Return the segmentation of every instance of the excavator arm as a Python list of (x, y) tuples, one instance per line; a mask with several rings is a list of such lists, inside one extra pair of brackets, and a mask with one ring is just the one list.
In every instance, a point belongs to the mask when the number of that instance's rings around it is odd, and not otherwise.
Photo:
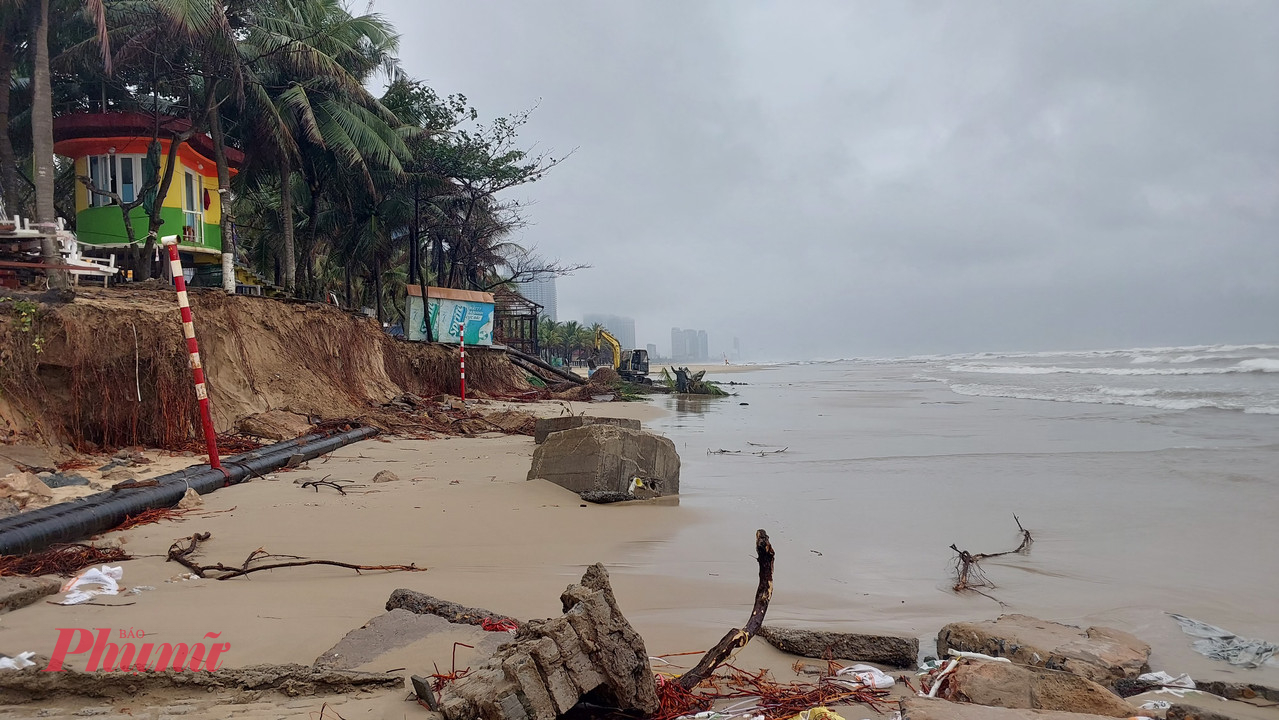
[(611, 350), (612, 356), (612, 369), (617, 370), (621, 364), (621, 347), (619, 341), (605, 329), (601, 328), (597, 332), (595, 339), (595, 350), (598, 352), (601, 348), (601, 342), (607, 343)]

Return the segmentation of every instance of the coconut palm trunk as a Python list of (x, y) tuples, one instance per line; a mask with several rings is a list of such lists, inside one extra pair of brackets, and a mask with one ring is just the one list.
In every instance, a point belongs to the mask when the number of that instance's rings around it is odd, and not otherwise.
[(0, 37), (0, 195), (3, 199), (6, 212), (10, 215), (24, 213), (19, 204), (20, 197), (16, 167), (16, 156), (9, 133), (12, 74), (14, 62), (15, 44), (10, 34), (11, 27), (5, 26), (5, 37)]
[[(35, 20), (32, 112), (33, 156), (36, 219), (42, 227), (41, 248), (42, 261), (47, 265), (61, 265), (61, 260), (56, 241), (55, 176), (53, 138), (52, 96), (48, 44), (49, 20), (49, 0), (39, 0)], [(46, 270), (51, 289), (66, 289), (70, 287), (69, 276), (64, 270)]]
[(281, 188), (280, 198), (281, 202), (281, 214), (283, 241), (284, 285), (286, 291), (293, 292), (295, 287), (296, 277), (296, 262), (292, 197), (291, 189), (292, 169), (288, 152), (283, 152), (281, 156), (280, 172)]

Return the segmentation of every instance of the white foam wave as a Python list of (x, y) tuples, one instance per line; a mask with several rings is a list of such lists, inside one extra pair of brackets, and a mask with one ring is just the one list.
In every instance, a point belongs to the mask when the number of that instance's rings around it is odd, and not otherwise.
[(1135, 391), (1128, 395), (1118, 388), (1097, 388), (1093, 390), (1057, 391), (1034, 390), (1022, 387), (979, 384), (950, 383), (949, 388), (958, 395), (1091, 404), (1125, 405), (1165, 410), (1182, 411), (1207, 408), (1236, 411), (1252, 414), (1279, 414), (1279, 408), (1264, 406), (1245, 406), (1224, 397), (1171, 397), (1162, 395), (1157, 391)]
[(1074, 367), (1013, 365), (1009, 366), (966, 364), (948, 366), (950, 372), (1013, 375), (1042, 375), (1061, 374), (1129, 376), (1213, 375), (1256, 372), (1269, 373), (1279, 373), (1279, 359), (1263, 358), (1252, 358), (1228, 367), (1207, 368), (1203, 367), (1174, 368), (1118, 367)]

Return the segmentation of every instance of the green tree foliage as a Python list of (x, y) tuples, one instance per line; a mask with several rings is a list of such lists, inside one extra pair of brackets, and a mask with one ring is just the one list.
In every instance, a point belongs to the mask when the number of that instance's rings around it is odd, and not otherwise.
[[(351, 307), (373, 307), (384, 321), (402, 320), (406, 283), (486, 290), (515, 282), (563, 274), (582, 267), (545, 260), (512, 237), (524, 222), (524, 207), (508, 191), (540, 179), (564, 159), (526, 150), (518, 135), (530, 116), (527, 111), (485, 122), (463, 95), (443, 96), (403, 72), (396, 59), (399, 37), (395, 28), (378, 13), (355, 14), (344, 0), (0, 0), (0, 24), (6, 32), (0, 47), (0, 79), (10, 90), (0, 102), (0, 192), (9, 209), (51, 215), (50, 186), (58, 214), (73, 222), (75, 177), (67, 170), (34, 162), (52, 140), (48, 117), (70, 112), (125, 110), (187, 119), (191, 130), (173, 146), (206, 132), (214, 144), (228, 252), (234, 221), (237, 259), (286, 292), (313, 299), (334, 298)], [(169, 234), (156, 207), (135, 252), (136, 276), (148, 277), (152, 245), (160, 234)], [(232, 179), (225, 151), (234, 146), (247, 159)], [(172, 178), (156, 177), (148, 193), (163, 196)], [(43, 88), (42, 62), (50, 69), (49, 91)]]

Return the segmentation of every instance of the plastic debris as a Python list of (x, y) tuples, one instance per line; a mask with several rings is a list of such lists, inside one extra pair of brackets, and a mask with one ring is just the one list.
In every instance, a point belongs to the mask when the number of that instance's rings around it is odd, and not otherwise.
[(1165, 687), (1169, 687), (1191, 689), (1196, 689), (1196, 685), (1189, 675), (1184, 673), (1175, 677), (1164, 671), (1158, 671), (1143, 674), (1137, 677), (1137, 681), (1151, 685), (1157, 685)]
[(119, 582), (123, 576), (123, 567), (112, 567), (104, 565), (99, 568), (91, 568), (70, 579), (62, 586), (61, 591), (67, 595), (60, 604), (65, 605), (73, 605), (82, 603), (101, 595), (117, 595), (119, 591)]
[(1279, 645), (1262, 640), (1242, 638), (1226, 630), (1178, 614), (1167, 613), (1177, 620), (1186, 634), (1199, 639), (1191, 643), (1192, 649), (1209, 658), (1225, 661), (1233, 665), (1249, 668), (1256, 668), (1270, 661), (1279, 649)]
[(844, 718), (838, 714), (824, 706), (820, 706), (802, 712), (798, 714), (798, 720), (844, 720)]
[(1153, 701), (1148, 701), (1139, 706), (1139, 709), (1144, 710), (1166, 710), (1171, 708), (1172, 703), (1168, 701), (1158, 700), (1151, 700)]
[[(839, 669), (831, 682), (856, 690), (861, 689), (886, 690), (893, 687), (896, 682), (894, 678), (880, 670), (869, 665), (858, 664)], [(815, 717), (807, 720), (820, 720)]]
[(980, 653), (961, 651), (952, 648), (948, 650), (948, 655), (956, 658), (969, 659), (983, 661), (990, 661), (1010, 663), (1013, 662), (1009, 658), (992, 656)]
[(30, 658), (36, 654), (32, 651), (26, 651), (14, 657), (0, 657), (0, 670), (20, 670), (37, 665)]

